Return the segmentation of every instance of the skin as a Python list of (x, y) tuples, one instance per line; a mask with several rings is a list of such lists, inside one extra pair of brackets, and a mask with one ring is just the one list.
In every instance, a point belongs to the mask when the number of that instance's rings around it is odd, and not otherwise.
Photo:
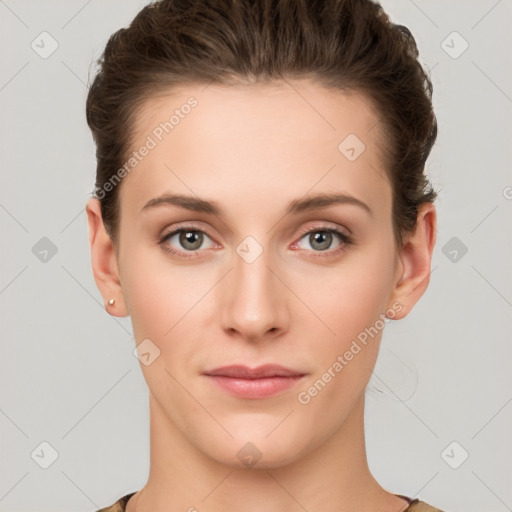
[[(246, 86), (191, 85), (147, 102), (134, 127), (134, 150), (143, 145), (148, 134), (193, 95), (199, 103), (123, 180), (120, 187), (120, 245), (114, 247), (103, 225), (98, 199), (88, 200), (87, 208), (93, 274), (110, 315), (131, 317), (136, 343), (149, 338), (161, 353), (150, 365), (140, 365), (150, 393), (150, 473), (146, 486), (128, 501), (127, 512), (201, 511), (216, 512), (308, 511), (313, 512), (379, 511), (396, 512), (406, 510), (408, 502), (381, 487), (368, 469), (364, 436), (364, 394), (378, 355), (382, 329), (306, 404), (299, 403), (298, 394), (310, 388), (350, 346), (359, 334), (391, 310), (394, 321), (406, 316), (427, 289), (436, 230), (436, 208), (431, 204), (421, 205), (415, 230), (406, 234), (401, 249), (395, 243), (392, 226), (392, 191), (379, 153), (384, 140), (378, 115), (364, 96), (326, 89), (310, 80), (296, 80)], [(263, 399), (238, 399), (213, 384), (202, 371), (235, 363), (253, 366), (273, 362), (308, 374), (296, 385), (281, 394)], [(140, 212), (147, 201), (165, 193), (185, 194), (217, 202), (225, 211), (225, 218), (166, 205)], [(337, 193), (354, 196), (370, 206), (371, 214), (353, 204), (337, 204), (313, 211), (285, 216), (286, 207), (293, 200), (318, 193)], [(163, 244), (183, 253), (201, 247), (190, 260), (166, 253), (157, 238), (191, 222), (203, 233), (203, 242), (180, 242), (179, 233)], [(349, 161), (337, 148), (349, 133), (356, 134), (367, 148), (355, 161)], [(322, 232), (327, 226), (352, 234), (353, 243), (346, 245), (334, 235), (323, 245), (302, 231)], [(247, 235), (255, 239), (264, 251), (250, 264), (236, 250)], [(255, 465), (248, 468), (236, 454), (250, 441), (262, 455)], [(115, 305), (106, 304), (114, 296)]]

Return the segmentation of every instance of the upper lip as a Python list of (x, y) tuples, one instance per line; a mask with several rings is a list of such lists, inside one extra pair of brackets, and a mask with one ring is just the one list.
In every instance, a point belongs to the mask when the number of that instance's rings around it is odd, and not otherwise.
[(252, 379), (275, 377), (296, 377), (305, 375), (304, 373), (278, 365), (272, 364), (267, 364), (252, 368), (242, 365), (233, 365), (221, 367), (205, 372), (205, 375), (214, 376), (224, 376), (233, 378)]

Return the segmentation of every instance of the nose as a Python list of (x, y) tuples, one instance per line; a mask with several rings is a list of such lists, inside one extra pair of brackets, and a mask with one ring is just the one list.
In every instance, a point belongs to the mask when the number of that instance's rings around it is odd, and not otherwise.
[(231, 336), (237, 335), (242, 339), (252, 342), (262, 341), (266, 339), (273, 339), (288, 329), (289, 316), (288, 302), (290, 294), (285, 285), (279, 271), (273, 263), (270, 252), (265, 250), (253, 261), (234, 252), (232, 269), (223, 281), (222, 298), (220, 302), (222, 326)]

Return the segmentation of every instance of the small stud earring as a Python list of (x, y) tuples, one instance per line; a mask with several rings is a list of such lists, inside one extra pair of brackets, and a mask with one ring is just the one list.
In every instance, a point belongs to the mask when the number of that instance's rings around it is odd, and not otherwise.
[(112, 299), (109, 299), (108, 303), (109, 305), (113, 305), (115, 303), (115, 299), (114, 298), (110, 298)]

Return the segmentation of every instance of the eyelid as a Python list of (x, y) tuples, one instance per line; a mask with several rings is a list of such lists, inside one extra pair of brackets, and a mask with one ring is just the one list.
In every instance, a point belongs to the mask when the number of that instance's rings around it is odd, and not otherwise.
[[(319, 251), (307, 250), (308, 253), (312, 253), (315, 257), (325, 257), (337, 255), (341, 251), (349, 245), (353, 244), (352, 234), (350, 230), (336, 224), (319, 221), (321, 223), (310, 223), (309, 226), (302, 228), (294, 242), (292, 243), (292, 247), (296, 247), (299, 242), (307, 235), (311, 233), (325, 231), (334, 234), (338, 239), (340, 243), (336, 248), (323, 251)], [(164, 230), (163, 234), (158, 237), (158, 243), (163, 246), (168, 239), (180, 232), (189, 230), (201, 232), (207, 236), (215, 245), (219, 245), (203, 226), (193, 221), (184, 221), (184, 222), (173, 225), (172, 228)], [(197, 253), (204, 252), (204, 248), (193, 251), (188, 251), (177, 249), (171, 249), (167, 247), (165, 250), (175, 255), (179, 258), (193, 258)]]
[(298, 239), (292, 245), (292, 249), (296, 250), (302, 239), (311, 234), (317, 232), (328, 232), (334, 235), (339, 240), (339, 245), (334, 248), (323, 251), (306, 250), (306, 252), (315, 258), (326, 258), (338, 256), (350, 246), (354, 244), (354, 241), (352, 235), (345, 232), (345, 229), (340, 226), (332, 227), (334, 226), (325, 225), (323, 226), (317, 224), (304, 229)]
[[(190, 222), (185, 222), (181, 224), (173, 225), (172, 228), (164, 230), (162, 234), (158, 236), (157, 242), (162, 245), (163, 245), (171, 238), (181, 232), (192, 231), (196, 231), (201, 233), (207, 236), (215, 247), (220, 245), (216, 242), (215, 237), (211, 236), (205, 228), (201, 226), (197, 225), (192, 221)], [(176, 252), (181, 251), (189, 254), (193, 254), (204, 251), (204, 249), (199, 249), (195, 251), (186, 251), (178, 249)]]
[(320, 221), (319, 223), (314, 223), (316, 222), (311, 223), (306, 227), (302, 229), (299, 233), (301, 237), (305, 234), (316, 231), (321, 231), (322, 229), (329, 230), (334, 230), (338, 231), (349, 238), (352, 234), (349, 229), (333, 223), (324, 222)]
[(157, 237), (160, 239), (165, 238), (180, 231), (186, 231), (187, 229), (201, 232), (207, 235), (211, 238), (213, 238), (208, 232), (208, 231), (204, 226), (193, 221), (185, 222), (174, 224), (168, 230), (167, 228), (163, 230), (162, 234)]
[[(344, 235), (348, 237), (352, 236), (351, 231), (347, 228), (341, 227), (336, 224), (319, 221), (321, 223), (316, 223), (312, 222), (307, 226), (301, 229), (298, 234), (299, 238), (301, 238), (306, 234), (312, 231), (319, 231), (322, 229), (327, 229), (325, 230), (334, 229), (339, 231)], [(161, 240), (181, 230), (186, 230), (188, 227), (206, 234), (211, 238), (213, 238), (205, 228), (200, 224), (198, 224), (194, 221), (184, 221), (184, 222), (172, 225), (173, 226), (169, 230), (165, 229), (162, 234), (157, 237)]]

